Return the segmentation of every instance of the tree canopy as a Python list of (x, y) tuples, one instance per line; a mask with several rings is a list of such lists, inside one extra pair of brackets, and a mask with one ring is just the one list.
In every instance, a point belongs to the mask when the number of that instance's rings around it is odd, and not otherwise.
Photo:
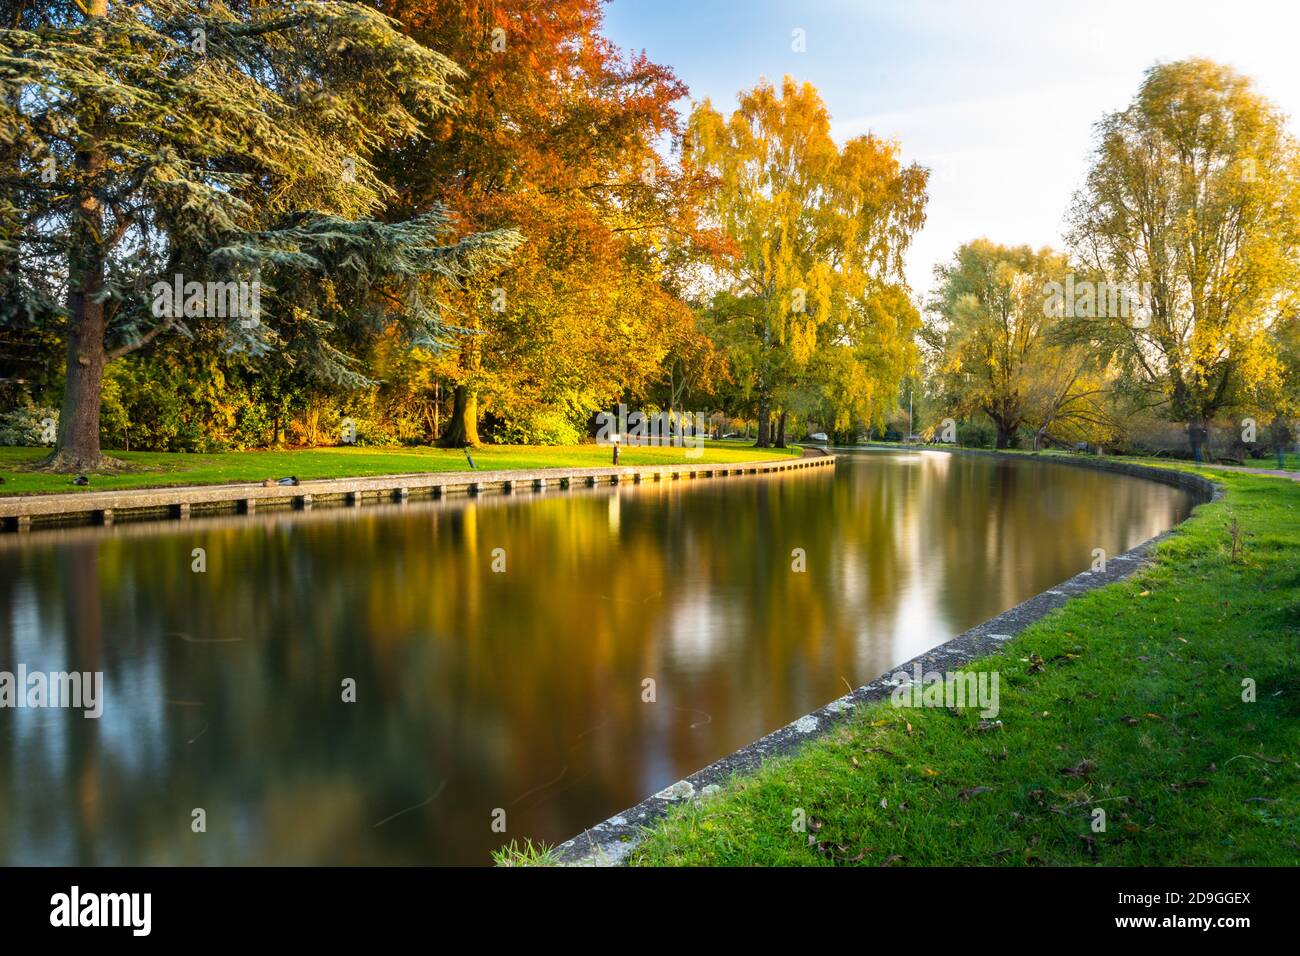
[(476, 417), (490, 415), (511, 437), (536, 438), (555, 417), (575, 420), (623, 395), (642, 397), (662, 377), (669, 352), (690, 340), (690, 317), (673, 287), (677, 268), (696, 242), (694, 198), (700, 183), (674, 169), (664, 151), (680, 130), (675, 105), (686, 93), (672, 71), (641, 56), (626, 56), (600, 34), (600, 0), (492, 0), (392, 0), (379, 5), (420, 43), (449, 55), (464, 71), (452, 81), (461, 107), (424, 140), (405, 143), (386, 158), (408, 210), (439, 202), (455, 210), (457, 227), (466, 232), (516, 227), (528, 238), (503, 276), (465, 284), (454, 299), (466, 330), (436, 371), (456, 392), (456, 404), (443, 440), (447, 445), (477, 442)]
[(105, 363), (169, 331), (190, 335), (185, 318), (156, 309), (155, 281), (235, 281), (260, 286), (260, 311), (223, 324), (221, 347), (257, 354), (275, 350), (282, 361), (324, 379), (354, 383), (366, 380), (347, 346), (395, 320), (414, 345), (435, 345), (448, 329), (430, 283), (459, 280), (503, 260), (518, 238), (506, 231), (448, 239), (445, 211), (433, 205), (395, 222), (377, 218), (395, 192), (377, 177), (370, 158), (380, 147), (415, 137), (456, 103), (448, 81), (459, 69), (444, 57), (404, 37), (380, 13), (353, 3), (213, 5), (181, 0), (120, 4), (91, 0), (78, 15), (29, 16), (25, 28), (0, 30), (0, 106), (6, 162), (0, 250), (11, 266), (2, 306), (6, 322), (60, 322), (67, 345), (67, 377), (54, 464), (77, 471), (100, 465), (100, 395)]
[(814, 87), (785, 78), (780, 89), (767, 82), (741, 94), (737, 108), (727, 119), (707, 99), (692, 112), (685, 153), (690, 163), (716, 176), (717, 185), (706, 198), (707, 214), (735, 248), (717, 267), (718, 291), (711, 305), (727, 329), (737, 369), (758, 399), (760, 445), (769, 443), (768, 422), (772, 408), (786, 409), (796, 387), (818, 371), (840, 421), (879, 392), (893, 392), (914, 355), (911, 342), (918, 320), (902, 279), (903, 255), (924, 220), (926, 170), (900, 162), (898, 146), (866, 134), (838, 147), (831, 136), (829, 113)]
[(1071, 214), (1071, 250), (1082, 267), (1140, 294), (1144, 307), (1142, 321), (1114, 315), (1077, 323), (1077, 335), (1114, 355), (1127, 380), (1147, 401), (1178, 421), (1205, 421), (1224, 408), (1276, 404), (1282, 372), (1272, 330), (1300, 307), (1300, 149), (1286, 130), (1285, 117), (1238, 72), (1207, 60), (1193, 59), (1151, 67), (1131, 105), (1100, 120), (1093, 163)]
[(996, 448), (1013, 445), (1022, 426), (1033, 427), (1036, 446), (1050, 432), (1061, 440), (1104, 437), (1106, 414), (1101, 402), (1106, 363), (1098, 363), (1087, 347), (1063, 340), (1064, 317), (1051, 307), (1050, 286), (1063, 283), (1069, 270), (1066, 255), (1049, 249), (1033, 250), (1026, 246), (1010, 248), (982, 239), (961, 246), (950, 263), (936, 268), (937, 289), (923, 337), (930, 353), (931, 371), (942, 409), (953, 417), (984, 413), (996, 427)]
[(598, 409), (705, 410), (719, 432), (756, 425), (758, 445), (785, 445), (789, 427), (854, 439), (864, 430), (933, 430), (935, 414), (986, 431), (994, 445), (1119, 441), (1129, 420), (1204, 423), (1231, 413), (1282, 419), (1300, 410), (1300, 150), (1279, 110), (1232, 68), (1197, 59), (1152, 66), (1129, 106), (1100, 119), (1089, 173), (1069, 210), (1065, 251), (970, 240), (939, 268), (924, 310), (902, 267), (927, 216), (928, 170), (905, 159), (903, 145), (868, 133), (838, 142), (819, 91), (790, 77), (742, 90), (731, 108), (695, 101), (670, 67), (617, 47), (603, 35), (603, 0), (60, 0), (0, 5), (0, 399), (23, 419), (0, 433), (32, 435), (32, 422), (57, 417), (56, 445), (45, 467), (79, 471), (111, 466), (100, 446), (193, 450), (339, 442), (580, 442)]

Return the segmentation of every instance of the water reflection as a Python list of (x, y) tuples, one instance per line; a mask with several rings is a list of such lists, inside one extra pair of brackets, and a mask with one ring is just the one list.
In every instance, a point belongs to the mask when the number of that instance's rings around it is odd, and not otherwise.
[[(1114, 555), (1183, 519), (1191, 506), (1184, 492), (1144, 481), (1052, 464), (931, 453), (850, 455), (834, 471), (493, 498), (44, 533), (0, 543), (0, 670), (104, 670), (106, 710), (97, 722), (70, 710), (0, 710), (0, 863), (486, 863), (490, 849), (513, 837), (563, 839), (938, 643), (1087, 567), (1094, 547)], [(206, 548), (207, 572), (191, 572), (192, 548)], [(806, 551), (807, 573), (790, 571), (795, 547)], [(206, 811), (207, 833), (190, 830), (195, 808)], [(345, 678), (356, 680), (357, 702), (341, 702)], [(490, 829), (496, 809), (505, 810), (507, 834)], [(656, 702), (642, 701), (645, 679), (655, 680)]]

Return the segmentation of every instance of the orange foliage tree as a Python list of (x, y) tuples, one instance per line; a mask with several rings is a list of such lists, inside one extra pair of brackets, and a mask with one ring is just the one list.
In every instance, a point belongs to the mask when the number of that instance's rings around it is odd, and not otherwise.
[(402, 191), (403, 212), (444, 204), (461, 232), (471, 234), (490, 224), (508, 224), (526, 237), (506, 271), (465, 282), (451, 297), (458, 323), (452, 348), (436, 359), (436, 374), (453, 389), (453, 409), (439, 442), (452, 446), (477, 444), (479, 420), (488, 417), (511, 440), (565, 440), (587, 413), (621, 397), (646, 395), (671, 365), (670, 354), (679, 340), (695, 342), (691, 315), (675, 291), (676, 275), (704, 241), (693, 216), (708, 178), (671, 167), (662, 155), (680, 133), (675, 104), (686, 92), (671, 70), (640, 55), (626, 56), (601, 34), (601, 0), (385, 0), (378, 5), (414, 39), (454, 61), (463, 73), (452, 80), (460, 105), (423, 141), (402, 145), (387, 157)]

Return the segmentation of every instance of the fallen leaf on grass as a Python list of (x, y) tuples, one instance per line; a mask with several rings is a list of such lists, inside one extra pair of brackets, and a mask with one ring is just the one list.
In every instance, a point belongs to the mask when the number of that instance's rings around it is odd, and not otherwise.
[(882, 867), (887, 867), (898, 861), (903, 859), (902, 855), (895, 854), (886, 858), (880, 865)]
[(991, 791), (995, 788), (983, 786), (976, 786), (978, 787), (964, 788), (958, 792), (958, 797), (967, 802), (973, 796)]
[(1087, 759), (1082, 759), (1075, 767), (1063, 768), (1058, 772), (1063, 776), (1076, 777), (1083, 777), (1089, 774), (1096, 769), (1095, 763)]
[(817, 853), (823, 856), (828, 857), (835, 863), (853, 863), (860, 862), (866, 854), (873, 851), (870, 847), (864, 847), (855, 856), (849, 856), (850, 847), (842, 844), (830, 844), (813, 840), (809, 845), (815, 847)]

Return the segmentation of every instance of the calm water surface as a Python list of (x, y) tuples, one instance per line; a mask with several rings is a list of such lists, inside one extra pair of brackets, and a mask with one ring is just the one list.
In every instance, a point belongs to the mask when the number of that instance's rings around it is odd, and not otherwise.
[[(1181, 521), (1192, 506), (1187, 494), (1164, 485), (1068, 466), (943, 453), (849, 453), (831, 470), (363, 508), (38, 533), (0, 538), (0, 669), (104, 671), (106, 705), (98, 721), (63, 710), (0, 709), (0, 862), (7, 864), (489, 863), (490, 850), (513, 837), (560, 841), (960, 632), (1089, 567), (1093, 547), (1115, 554)], [(206, 548), (207, 573), (191, 572), (191, 551)], [(207, 833), (191, 832), (193, 809), (206, 811)], [(790, 570), (794, 548), (806, 551), (806, 573)], [(356, 680), (356, 703), (342, 702), (342, 681)], [(496, 809), (505, 810), (506, 834), (491, 830)], [(655, 680), (656, 702), (642, 701), (644, 680)], [(504, 549), (505, 573), (493, 572), (494, 549)]]

